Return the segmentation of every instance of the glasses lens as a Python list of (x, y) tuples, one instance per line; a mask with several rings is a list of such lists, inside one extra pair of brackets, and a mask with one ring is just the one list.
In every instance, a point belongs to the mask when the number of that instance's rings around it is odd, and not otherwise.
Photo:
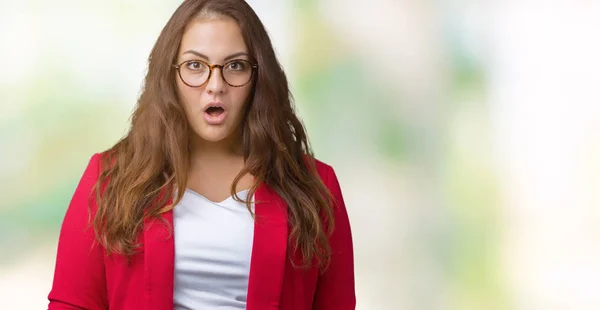
[(193, 60), (195, 61), (188, 61), (182, 64), (179, 70), (180, 70), (181, 77), (185, 83), (191, 86), (199, 86), (205, 83), (209, 75), (210, 70), (208, 65), (201, 61)]
[(223, 77), (227, 83), (233, 86), (241, 86), (248, 83), (252, 76), (252, 65), (250, 62), (243, 60), (233, 60), (233, 61), (226, 63), (223, 68)]

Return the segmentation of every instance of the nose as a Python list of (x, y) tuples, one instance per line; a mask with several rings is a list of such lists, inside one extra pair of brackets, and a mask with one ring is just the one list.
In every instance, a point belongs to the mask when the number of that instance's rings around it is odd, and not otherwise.
[(222, 75), (222, 68), (220, 67), (213, 67), (212, 73), (207, 84), (206, 88), (209, 92), (214, 93), (221, 93), (225, 91), (226, 87), (226, 85)]

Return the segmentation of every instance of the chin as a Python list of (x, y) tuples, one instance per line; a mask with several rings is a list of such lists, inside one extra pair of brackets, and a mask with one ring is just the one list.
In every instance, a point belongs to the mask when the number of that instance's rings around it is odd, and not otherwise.
[(227, 136), (223, 135), (209, 135), (203, 134), (205, 135), (198, 135), (199, 138), (204, 141), (209, 142), (219, 142), (225, 140), (226, 140)]
[(200, 126), (193, 126), (193, 133), (198, 140), (206, 142), (215, 143), (222, 142), (231, 139), (233, 135), (235, 135), (236, 130), (234, 129), (235, 127), (228, 123), (224, 123), (218, 126), (211, 126), (204, 124), (197, 124)]
[(196, 132), (197, 137), (204, 141), (209, 142), (219, 142), (225, 140), (229, 137), (229, 133), (223, 130), (215, 130), (217, 131), (205, 132)]

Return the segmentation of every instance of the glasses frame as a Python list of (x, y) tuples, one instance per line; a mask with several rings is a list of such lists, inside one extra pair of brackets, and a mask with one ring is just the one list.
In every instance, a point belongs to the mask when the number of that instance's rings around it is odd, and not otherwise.
[[(180, 78), (183, 83), (188, 86), (194, 88), (202, 87), (206, 85), (210, 80), (212, 76), (213, 70), (218, 67), (221, 71), (221, 77), (224, 82), (228, 85), (232, 87), (242, 87), (246, 85), (252, 81), (255, 75), (255, 71), (258, 67), (258, 65), (244, 59), (234, 59), (227, 62), (222, 65), (218, 64), (210, 64), (205, 61), (201, 60), (188, 60), (181, 63), (173, 65), (173, 66), (177, 71)], [(234, 85), (229, 83), (226, 79), (223, 73), (223, 68), (231, 63), (240, 61), (250, 64), (251, 68), (251, 73), (250, 77), (247, 82), (241, 85)], [(190, 62), (199, 62), (205, 64), (209, 69), (209, 74), (204, 83), (200, 85), (196, 86), (191, 85), (187, 83), (183, 77), (180, 68)]]

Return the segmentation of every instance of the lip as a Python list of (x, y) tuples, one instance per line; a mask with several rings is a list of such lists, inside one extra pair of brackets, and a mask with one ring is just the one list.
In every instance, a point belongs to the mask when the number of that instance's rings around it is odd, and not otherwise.
[[(206, 122), (211, 125), (218, 125), (222, 124), (225, 120), (227, 115), (227, 110), (222, 102), (216, 102), (216, 101), (208, 104), (204, 107), (203, 112), (203, 116)], [(222, 113), (216, 116), (213, 116), (208, 113), (207, 114), (207, 109), (211, 107), (219, 107), (223, 109)]]
[(206, 112), (207, 109), (211, 107), (219, 107), (226, 111), (225, 105), (221, 102), (217, 101), (214, 101), (209, 103), (204, 107), (203, 111)]

